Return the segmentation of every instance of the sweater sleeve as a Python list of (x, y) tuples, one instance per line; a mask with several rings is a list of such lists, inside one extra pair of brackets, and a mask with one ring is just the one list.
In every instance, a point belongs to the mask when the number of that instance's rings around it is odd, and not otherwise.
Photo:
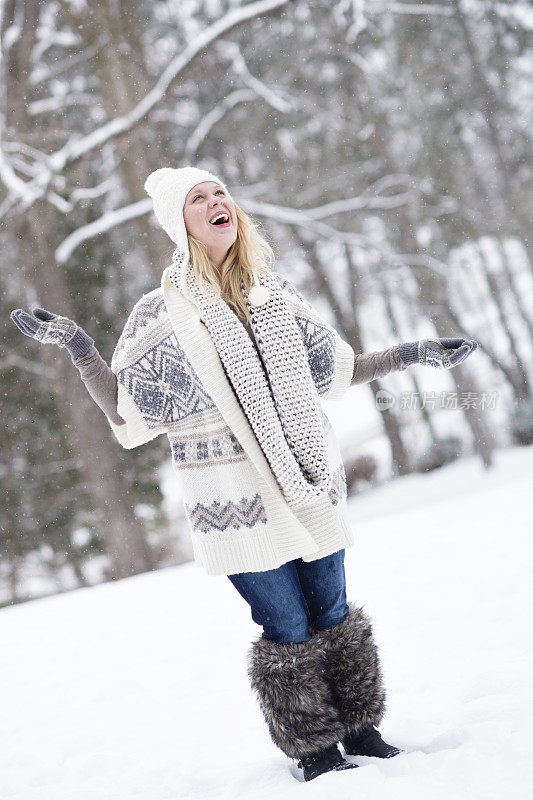
[(351, 385), (367, 383), (377, 378), (383, 377), (391, 372), (407, 370), (407, 365), (402, 361), (398, 348), (398, 344), (383, 351), (379, 351), (367, 354), (355, 354), (354, 368)]
[(117, 425), (125, 425), (125, 420), (118, 414), (117, 407), (118, 390), (117, 377), (98, 352), (97, 348), (93, 345), (85, 355), (78, 358), (73, 361), (79, 372), (82, 380), (92, 398), (106, 415), (110, 421)]

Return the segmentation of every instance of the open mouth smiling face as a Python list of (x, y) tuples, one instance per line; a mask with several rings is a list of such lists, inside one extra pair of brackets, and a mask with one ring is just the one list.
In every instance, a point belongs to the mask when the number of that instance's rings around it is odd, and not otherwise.
[(183, 208), (183, 215), (187, 232), (207, 247), (209, 257), (217, 266), (221, 265), (230, 248), (235, 242), (237, 238), (237, 217), (235, 204), (228, 193), (219, 183), (212, 181), (204, 181), (193, 187), (187, 194)]
[(183, 210), (184, 218), (188, 232), (197, 237), (204, 239), (206, 226), (211, 233), (221, 233), (235, 228), (236, 222), (236, 216), (234, 203), (220, 184), (207, 181), (197, 185), (190, 190), (187, 196)]

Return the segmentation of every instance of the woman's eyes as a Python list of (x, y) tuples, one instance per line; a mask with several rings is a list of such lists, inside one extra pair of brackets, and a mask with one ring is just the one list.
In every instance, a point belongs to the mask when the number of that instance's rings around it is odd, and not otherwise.
[[(193, 202), (195, 202), (198, 197), (203, 197), (203, 195), (202, 194), (198, 194), (194, 199)], [(216, 194), (221, 193), (224, 195), (224, 191), (222, 190), (218, 190), (214, 193)]]

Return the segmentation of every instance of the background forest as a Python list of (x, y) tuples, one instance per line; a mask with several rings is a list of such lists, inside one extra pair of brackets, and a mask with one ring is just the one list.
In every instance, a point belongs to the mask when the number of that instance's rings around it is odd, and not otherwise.
[[(142, 294), (158, 286), (173, 245), (156, 223), (142, 183), (157, 167), (193, 164), (220, 175), (241, 207), (258, 222), (277, 255), (277, 265), (360, 353), (427, 336), (468, 336), (480, 344), (474, 357), (445, 374), (446, 391), (433, 402), (422, 402), (421, 366), (355, 389), (375, 400), (374, 416), (387, 447), (382, 462), (354, 440), (341, 441), (352, 493), (410, 473), (431, 471), (455, 459), (475, 453), (488, 471), (496, 448), (533, 443), (533, 245), (531, 241), (533, 100), (532, 11), (527, 2), (338, 0), (4, 0), (0, 5), (0, 244), (0, 401), (0, 605), (189, 561), (188, 531), (183, 517), (168, 510), (162, 491), (162, 473), (171, 458), (164, 436), (134, 451), (122, 450), (65, 351), (25, 338), (9, 319), (10, 310), (35, 304), (72, 318), (87, 331), (108, 363), (129, 311)], [(406, 401), (382, 405), (392, 388), (404, 390)]]

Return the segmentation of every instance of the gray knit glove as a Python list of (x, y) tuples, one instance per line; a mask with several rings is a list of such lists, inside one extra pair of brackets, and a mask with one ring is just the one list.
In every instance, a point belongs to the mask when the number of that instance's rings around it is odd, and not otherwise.
[(398, 345), (401, 358), (406, 365), (417, 363), (438, 368), (451, 369), (464, 361), (478, 346), (476, 340), (461, 338), (437, 338), (435, 339), (425, 339), (402, 343)]
[(51, 343), (61, 347), (66, 347), (73, 361), (86, 354), (94, 343), (93, 339), (79, 326), (67, 317), (58, 315), (38, 307), (33, 307), (31, 315), (22, 309), (17, 309), (11, 312), (10, 317), (22, 333), (43, 343)]

